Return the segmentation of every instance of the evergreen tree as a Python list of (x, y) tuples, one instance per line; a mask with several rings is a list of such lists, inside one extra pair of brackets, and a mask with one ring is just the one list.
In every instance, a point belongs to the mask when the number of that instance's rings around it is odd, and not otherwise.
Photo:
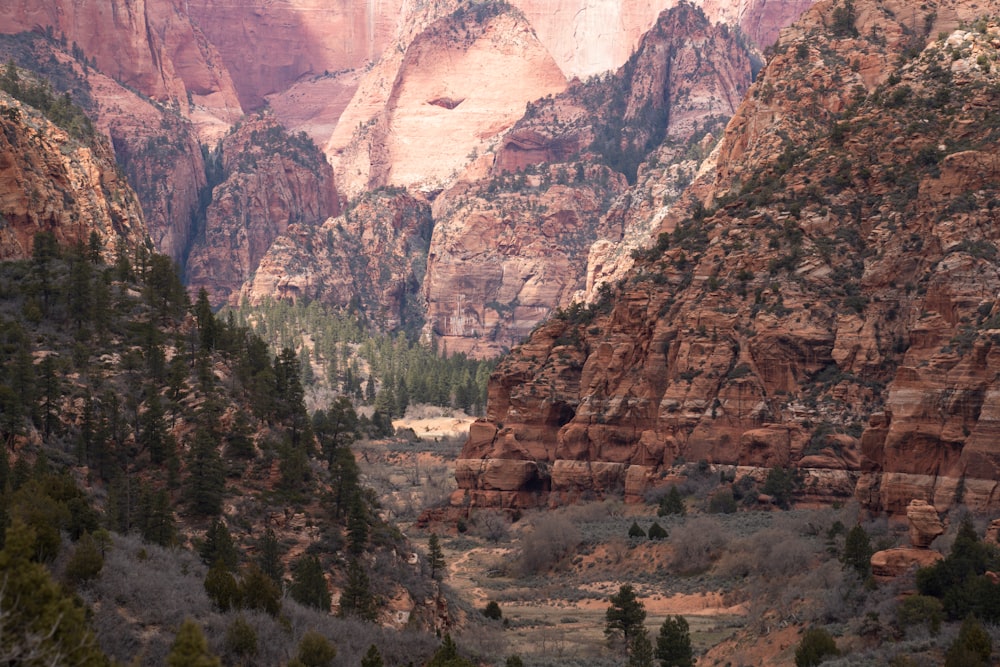
[(679, 491), (675, 485), (671, 485), (671, 487), (667, 494), (662, 498), (657, 512), (658, 516), (677, 515), (682, 516), (687, 512)]
[(428, 545), (428, 563), (431, 569), (431, 576), (436, 579), (441, 577), (439, 573), (443, 573), (445, 568), (445, 562), (439, 539), (436, 533), (431, 533)]
[(380, 653), (375, 645), (371, 644), (365, 655), (363, 657), (361, 663), (361, 667), (385, 667)]
[(806, 630), (795, 652), (795, 667), (814, 667), (824, 661), (827, 657), (839, 655), (835, 641), (828, 631), (822, 628), (811, 628)]
[(634, 539), (646, 539), (646, 532), (638, 525), (637, 521), (633, 521), (633, 523), (628, 530), (628, 534), (629, 538)]
[(653, 667), (653, 660), (654, 656), (652, 644), (649, 638), (648, 633), (644, 627), (640, 627), (634, 634), (629, 646), (627, 667)]
[(209, 351), (214, 350), (216, 343), (218, 325), (210, 304), (207, 292), (204, 288), (200, 288), (194, 308), (194, 312), (198, 330), (199, 340), (199, 345), (202, 350)]
[(276, 584), (280, 586), (284, 571), (284, 566), (281, 560), (281, 549), (275, 534), (269, 526), (260, 541), (258, 551), (257, 563), (262, 572), (266, 575)]
[(331, 598), (324, 576), (323, 569), (317, 556), (305, 554), (298, 559), (293, 567), (293, 579), (289, 590), (291, 597), (301, 604), (327, 612), (330, 610)]
[(348, 534), (348, 549), (352, 555), (357, 556), (364, 552), (368, 540), (369, 530), (369, 520), (364, 503), (360, 494), (356, 494), (352, 501), (348, 518), (347, 532)]
[(364, 620), (374, 621), (377, 617), (376, 603), (371, 591), (369, 578), (360, 564), (356, 560), (352, 560), (348, 566), (347, 574), (348, 578), (340, 599), (340, 607), (338, 615), (342, 617), (356, 616)]
[(204, 586), (206, 593), (215, 606), (220, 612), (224, 613), (240, 605), (240, 591), (238, 583), (230, 570), (220, 561), (216, 561), (209, 569), (204, 582)]
[(646, 612), (642, 603), (637, 597), (632, 584), (623, 584), (617, 593), (609, 597), (610, 605), (606, 612), (606, 621), (605, 634), (609, 641), (613, 641), (619, 638), (624, 640), (625, 645), (628, 646), (634, 634), (642, 627), (646, 617)]
[(207, 641), (200, 626), (190, 618), (186, 618), (183, 622), (167, 657), (167, 667), (219, 667), (221, 663), (220, 659), (209, 651)]
[(992, 641), (989, 634), (975, 617), (970, 615), (963, 621), (958, 636), (950, 646), (946, 654), (945, 667), (985, 667), (990, 664), (990, 657), (992, 653)]
[(330, 667), (336, 655), (336, 650), (322, 634), (311, 630), (304, 633), (300, 641), (297, 659), (300, 664), (306, 667)]
[(33, 530), (19, 519), (15, 518), (7, 529), (4, 547), (0, 552), (0, 570), (3, 574), (3, 585), (0, 589), (0, 611), (3, 615), (3, 631), (0, 635), (0, 663), (12, 665), (43, 665), (70, 664), (83, 667), (106, 666), (109, 662), (102, 652), (87, 625), (85, 611), (71, 596), (66, 595), (52, 579), (45, 567), (32, 559), (36, 539)]
[(238, 549), (225, 523), (216, 517), (212, 523), (206, 533), (204, 541), (199, 549), (199, 554), (203, 562), (210, 566), (218, 565), (231, 572), (236, 570), (239, 559)]
[(649, 540), (660, 540), (668, 538), (668, 533), (658, 522), (654, 522), (650, 527), (648, 533)]
[(445, 634), (441, 645), (432, 657), (425, 667), (475, 667), (475, 663), (459, 655), (457, 646), (449, 634)]
[(660, 667), (693, 667), (694, 661), (688, 623), (683, 616), (677, 615), (673, 617), (668, 616), (664, 621), (657, 636), (655, 657), (660, 661)]
[(871, 558), (874, 552), (868, 535), (862, 526), (857, 525), (848, 532), (846, 537), (844, 551), (841, 559), (845, 568), (851, 568), (865, 581), (871, 574)]
[(241, 613), (230, 624), (226, 632), (225, 644), (227, 651), (240, 659), (240, 664), (245, 665), (249, 664), (251, 659), (258, 654), (258, 638), (256, 632)]
[(242, 608), (263, 611), (275, 618), (281, 610), (281, 591), (276, 583), (259, 569), (254, 563), (244, 566), (239, 585), (239, 597)]
[(218, 450), (218, 444), (215, 436), (206, 426), (200, 426), (196, 429), (190, 456), (187, 496), (192, 511), (198, 515), (211, 516), (220, 514), (225, 482), (225, 472)]

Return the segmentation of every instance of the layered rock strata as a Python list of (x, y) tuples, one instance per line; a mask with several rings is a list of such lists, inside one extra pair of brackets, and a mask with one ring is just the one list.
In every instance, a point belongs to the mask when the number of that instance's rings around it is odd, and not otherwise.
[(96, 233), (104, 259), (110, 263), (121, 240), (131, 249), (149, 242), (137, 197), (117, 169), (108, 146), (99, 139), (83, 141), (74, 138), (65, 130), (51, 123), (36, 110), (0, 92), (0, 260), (21, 259), (31, 257), (35, 235), (41, 232), (52, 233), (61, 245), (89, 244), (91, 233)]
[(637, 255), (634, 270), (591, 305), (552, 317), (502, 363), (490, 383), (488, 416), (472, 429), (458, 469), (474, 471), (478, 459), (519, 470), (532, 461), (538, 473), (519, 489), (494, 489), (472, 474), (458, 477), (472, 502), (546, 502), (557, 461), (603, 462), (666, 469), (678, 457), (720, 464), (850, 471), (857, 481), (853, 492), (869, 510), (902, 512), (914, 497), (945, 509), (958, 501), (980, 509), (1000, 504), (995, 395), (996, 391), (997, 241), (990, 202), (999, 194), (994, 89), (999, 29), (985, 20), (975, 32), (956, 28), (996, 7), (930, 3), (918, 14), (884, 2), (820, 3), (789, 30), (725, 132), (712, 170), (695, 181), (685, 205), (662, 217), (660, 242)]
[(195, 291), (205, 288), (213, 304), (235, 303), (243, 283), (250, 278), (274, 241), (294, 224), (307, 230), (339, 212), (339, 203), (333, 183), (332, 170), (311, 140), (303, 134), (290, 136), (271, 114), (263, 114), (246, 121), (222, 141), (215, 156), (220, 182), (212, 189), (211, 200), (204, 215), (204, 225), (187, 259), (186, 276), (189, 289)]
[(384, 189), (372, 192), (348, 207), (343, 214), (316, 225), (294, 224), (271, 244), (252, 277), (243, 287), (240, 298), (255, 306), (273, 298), (318, 300), (337, 306), (358, 308), (369, 323), (383, 331), (419, 326), (421, 309), (417, 298), (422, 278), (426, 270), (426, 259), (432, 224), (429, 205), (400, 190)]

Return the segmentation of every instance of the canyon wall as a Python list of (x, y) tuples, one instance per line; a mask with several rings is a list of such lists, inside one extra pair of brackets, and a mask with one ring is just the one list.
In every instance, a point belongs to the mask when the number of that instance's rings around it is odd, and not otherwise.
[(80, 138), (48, 121), (36, 110), (20, 103), (5, 93), (0, 92), (0, 236), (0, 260), (31, 258), (35, 234), (42, 232), (52, 233), (61, 245), (89, 244), (91, 232), (95, 232), (105, 261), (112, 262), (119, 241), (124, 241), (130, 248), (145, 244), (148, 240), (138, 199), (118, 171), (107, 145), (97, 138)]
[(996, 407), (997, 236), (992, 201), (1000, 193), (994, 108), (998, 26), (972, 32), (955, 28), (997, 8), (930, 3), (920, 12), (904, 11), (903, 5), (860, 0), (852, 5), (820, 3), (782, 36), (781, 44), (729, 124), (713, 161), (683, 198), (659, 219), (659, 242), (634, 254), (635, 267), (586, 307), (573, 307), (544, 323), (500, 365), (490, 384), (488, 415), (473, 426), (456, 471), (462, 502), (516, 506), (558, 501), (582, 492), (623, 487), (636, 500), (680, 459), (732, 466), (742, 471), (794, 466), (803, 473), (803, 495), (825, 500), (855, 496), (872, 511), (901, 512), (915, 496), (943, 508), (960, 501), (980, 510), (1000, 504), (1000, 451), (995, 447)]

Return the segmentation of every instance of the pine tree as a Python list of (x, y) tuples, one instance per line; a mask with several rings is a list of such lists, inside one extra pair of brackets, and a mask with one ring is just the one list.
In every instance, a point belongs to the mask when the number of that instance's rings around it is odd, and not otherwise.
[(270, 578), (275, 583), (280, 586), (284, 572), (284, 566), (281, 560), (281, 549), (275, 534), (269, 526), (260, 541), (258, 551), (257, 563), (262, 572)]
[(240, 593), (239, 586), (231, 571), (227, 569), (221, 561), (217, 561), (212, 565), (207, 574), (204, 583), (204, 587), (207, 595), (219, 611), (224, 613), (240, 605)]
[(642, 627), (646, 617), (646, 612), (642, 603), (637, 597), (632, 584), (623, 584), (617, 593), (609, 597), (610, 605), (606, 612), (606, 621), (605, 634), (610, 642), (618, 638), (623, 639), (627, 647), (636, 632)]
[(660, 661), (661, 667), (693, 667), (694, 661), (689, 631), (689, 625), (683, 616), (678, 615), (673, 617), (668, 616), (664, 621), (657, 636), (655, 657)]
[(289, 590), (291, 597), (301, 604), (327, 612), (330, 610), (331, 598), (324, 576), (323, 569), (316, 555), (305, 554), (298, 559), (293, 567), (293, 579)]
[(381, 655), (377, 647), (372, 643), (363, 657), (361, 663), (361, 667), (383, 667), (384, 665)]
[(167, 667), (219, 667), (221, 663), (220, 659), (209, 651), (207, 641), (200, 626), (190, 618), (186, 618), (183, 622), (167, 657)]
[(654, 654), (652, 645), (645, 627), (640, 627), (634, 634), (629, 646), (627, 667), (653, 667), (653, 662)]
[(199, 554), (203, 562), (210, 566), (219, 565), (228, 571), (234, 572), (238, 566), (239, 556), (237, 547), (225, 523), (217, 518), (212, 523), (206, 533), (204, 541), (199, 549)]
[(675, 485), (671, 485), (671, 487), (667, 494), (662, 498), (657, 512), (658, 516), (675, 515), (683, 515), (687, 512), (679, 491)]
[(874, 552), (868, 534), (861, 525), (856, 525), (847, 533), (842, 561), (845, 568), (852, 568), (865, 581), (871, 574), (871, 558)]
[(300, 641), (297, 658), (298, 662), (306, 667), (329, 667), (336, 656), (336, 650), (321, 633), (313, 631), (306, 631)]
[(218, 450), (218, 443), (213, 433), (206, 426), (199, 426), (195, 433), (194, 442), (191, 448), (187, 497), (193, 512), (203, 516), (212, 516), (220, 513), (225, 483), (225, 472)]
[(431, 574), (432, 578), (441, 578), (439, 573), (443, 573), (445, 568), (445, 562), (439, 539), (436, 533), (431, 533), (428, 545), (428, 563), (431, 569)]
[(377, 611), (374, 597), (371, 592), (369, 579), (359, 562), (353, 559), (348, 566), (348, 578), (340, 599), (340, 607), (338, 615), (342, 617), (356, 616), (364, 620), (374, 621), (377, 617)]
[(255, 564), (251, 564), (244, 566), (239, 584), (239, 597), (241, 606), (246, 609), (264, 611), (273, 617), (277, 616), (281, 608), (281, 590), (274, 581), (260, 570)]
[(7, 529), (4, 547), (0, 552), (0, 570), (3, 574), (3, 585), (0, 589), (0, 614), (3, 618), (3, 631), (0, 635), (0, 663), (14, 665), (72, 664), (83, 667), (104, 666), (109, 664), (88, 627), (85, 612), (71, 596), (66, 595), (52, 579), (47, 569), (41, 564), (32, 560), (35, 540), (34, 531), (18, 518), (14, 518)]

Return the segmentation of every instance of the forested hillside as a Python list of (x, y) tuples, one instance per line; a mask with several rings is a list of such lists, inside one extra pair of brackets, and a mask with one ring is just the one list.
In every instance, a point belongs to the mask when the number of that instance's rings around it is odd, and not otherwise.
[[(399, 532), (380, 518), (375, 495), (363, 487), (350, 445), (357, 437), (358, 418), (346, 396), (307, 414), (299, 356), (289, 348), (273, 356), (264, 340), (242, 327), (214, 316), (204, 294), (192, 305), (169, 258), (144, 249), (116, 248), (114, 264), (105, 263), (96, 233), (90, 243), (61, 248), (50, 233), (36, 235), (32, 259), (0, 264), (0, 431), (5, 443), (0, 460), (0, 503), (5, 531), (0, 559), (8, 576), (0, 600), (5, 629), (0, 645), (5, 659), (20, 660), (31, 650), (48, 664), (103, 664), (111, 660), (157, 665), (204, 634), (208, 651), (224, 656), (227, 664), (278, 664), (295, 656), (301, 644), (337, 637), (338, 664), (351, 664), (374, 643), (387, 657), (405, 645), (408, 659), (430, 656), (438, 642), (419, 630), (431, 628), (450, 603)], [(373, 623), (414, 629), (404, 638)]]

